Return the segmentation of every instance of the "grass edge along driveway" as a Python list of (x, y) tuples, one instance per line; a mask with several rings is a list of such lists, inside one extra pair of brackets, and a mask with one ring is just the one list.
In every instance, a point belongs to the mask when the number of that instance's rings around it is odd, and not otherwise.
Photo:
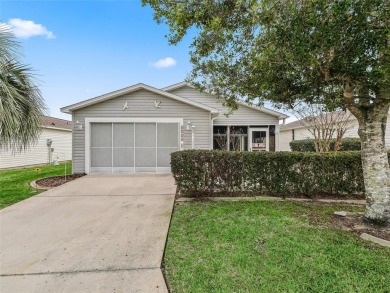
[[(65, 175), (65, 163), (60, 163), (59, 166), (47, 165), (35, 166), (11, 169), (0, 170), (0, 209), (18, 202), (40, 193), (43, 190), (38, 190), (31, 187), (29, 183), (35, 180), (47, 177)], [(72, 163), (67, 161), (66, 166), (67, 175), (72, 174)], [(40, 172), (36, 172), (36, 168), (40, 168)]]
[[(323, 204), (319, 205), (285, 202), (265, 202), (237, 202), (231, 203), (221, 202), (217, 203), (203, 202), (176, 205), (169, 232), (164, 261), (164, 271), (171, 292), (390, 292), (390, 283), (388, 277), (390, 273), (390, 249), (380, 247), (360, 240), (353, 234), (326, 226), (326, 217), (331, 217), (334, 210), (363, 211), (362, 207)], [(324, 224), (311, 224), (308, 215), (324, 218)]]

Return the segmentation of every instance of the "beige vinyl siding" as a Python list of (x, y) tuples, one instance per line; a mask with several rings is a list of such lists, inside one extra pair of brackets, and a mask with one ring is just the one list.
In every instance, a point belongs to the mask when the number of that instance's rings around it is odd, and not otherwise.
[(213, 121), (213, 125), (275, 125), (279, 124), (279, 119), (275, 116), (259, 111), (247, 106), (240, 105), (238, 110), (235, 111), (227, 117), (223, 114), (229, 113), (228, 109), (223, 106), (216, 98), (211, 95), (201, 92), (191, 87), (187, 86), (183, 86), (183, 87), (169, 91), (173, 94), (184, 97), (189, 99), (203, 104), (214, 108), (220, 111), (219, 116)]
[[(287, 129), (289, 130), (284, 130), (280, 131), (279, 140), (280, 138), (280, 150), (283, 151), (289, 151), (291, 150), (289, 144), (292, 140), (293, 136), (292, 133), (292, 129)], [(294, 129), (294, 134), (295, 140), (302, 140), (304, 139), (313, 138), (312, 134), (309, 132), (307, 128), (296, 128), (298, 129)]]
[(289, 144), (292, 140), (292, 130), (287, 130), (285, 131), (280, 131), (279, 138), (279, 145), (280, 151), (291, 151)]
[[(73, 111), (73, 121), (74, 125), (78, 120), (83, 126), (83, 130), (74, 130), (73, 137), (74, 150), (73, 155), (73, 173), (81, 173), (85, 172), (85, 118), (175, 118), (184, 118), (184, 126), (181, 132), (181, 138), (183, 142), (183, 149), (191, 149), (191, 131), (186, 131), (186, 125), (189, 120), (195, 127), (195, 148), (202, 149), (210, 149), (210, 112), (188, 104), (178, 101), (144, 90), (134, 92), (105, 101), (77, 110)], [(160, 108), (156, 109), (154, 106), (155, 99), (161, 101)], [(122, 111), (123, 106), (127, 101), (129, 109)]]
[(59, 158), (60, 161), (71, 160), (72, 156), (72, 132), (68, 130), (64, 130), (47, 128), (43, 128), (37, 143), (26, 151), (19, 153), (13, 154), (9, 151), (0, 151), (0, 169), (17, 167), (48, 163), (48, 148), (46, 142), (47, 139), (53, 139), (52, 147), (54, 151), (52, 155), (52, 160)]

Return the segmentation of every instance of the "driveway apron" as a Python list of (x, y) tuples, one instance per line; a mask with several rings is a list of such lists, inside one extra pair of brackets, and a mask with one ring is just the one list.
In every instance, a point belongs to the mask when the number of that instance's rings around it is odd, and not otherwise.
[(45, 192), (6, 208), (0, 211), (0, 292), (168, 292), (160, 269), (176, 190), (172, 176), (166, 174), (100, 175), (86, 176)]

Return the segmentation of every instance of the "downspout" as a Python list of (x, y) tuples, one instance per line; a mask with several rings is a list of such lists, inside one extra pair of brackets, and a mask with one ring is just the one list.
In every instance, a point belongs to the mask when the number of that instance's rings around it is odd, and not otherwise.
[(195, 127), (193, 124), (191, 127), (191, 136), (192, 134), (191, 139), (192, 137), (191, 143), (192, 149), (195, 149)]

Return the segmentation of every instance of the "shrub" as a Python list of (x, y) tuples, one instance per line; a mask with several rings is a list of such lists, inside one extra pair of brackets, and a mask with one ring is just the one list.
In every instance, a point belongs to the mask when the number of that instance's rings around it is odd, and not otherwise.
[(316, 151), (314, 141), (314, 139), (305, 139), (301, 140), (294, 140), (289, 143), (290, 147), (292, 151), (301, 152), (314, 152)]
[(173, 175), (176, 181), (179, 194), (194, 197), (228, 195), (260, 194), (264, 193), (279, 196), (305, 196), (314, 197), (319, 195), (326, 196), (347, 197), (345, 196), (363, 197), (364, 187), (360, 152), (331, 152), (327, 153), (299, 152), (238, 152), (199, 150), (188, 150), (171, 153), (171, 166)]
[[(361, 142), (360, 138), (343, 138), (342, 141), (339, 151), (360, 151), (361, 149)], [(334, 141), (332, 146), (331, 144), (332, 147), (334, 147)]]
[[(306, 139), (302, 140), (295, 140), (290, 142), (290, 147), (292, 151), (305, 152), (314, 152), (316, 151), (314, 141), (314, 139)], [(338, 151), (360, 151), (361, 149), (361, 143), (360, 138), (343, 138), (342, 141), (341, 145)], [(330, 141), (330, 149), (333, 150), (336, 142), (335, 138)]]

